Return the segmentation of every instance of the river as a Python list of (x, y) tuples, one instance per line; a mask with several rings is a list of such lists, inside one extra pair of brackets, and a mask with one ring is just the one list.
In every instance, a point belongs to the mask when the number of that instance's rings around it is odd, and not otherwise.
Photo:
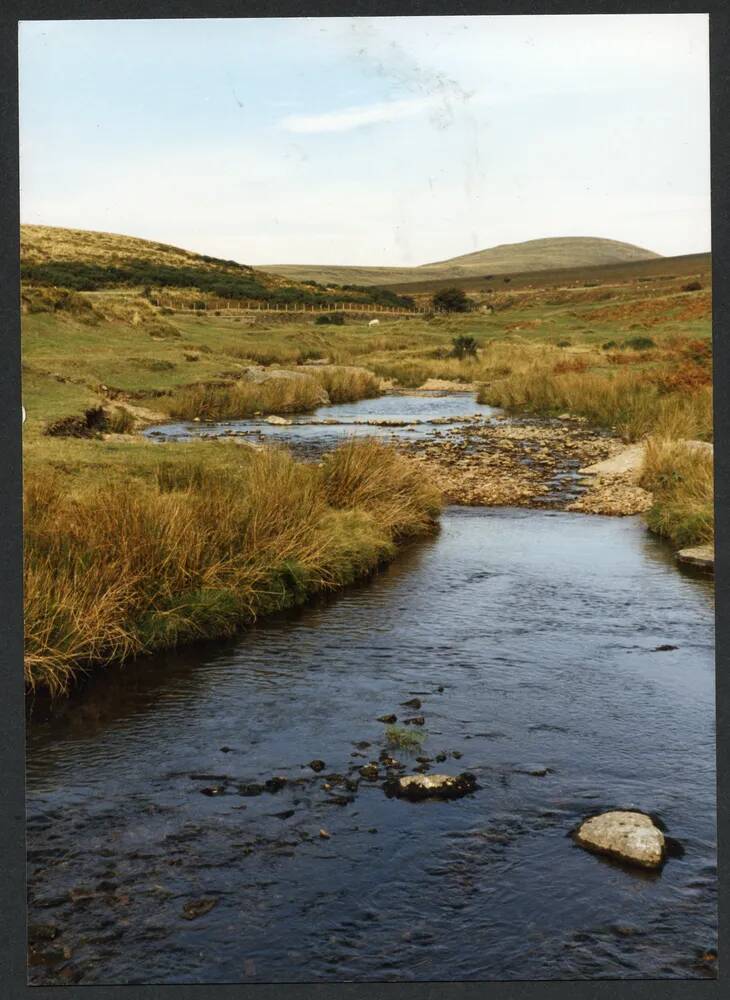
[[(450, 507), (435, 538), (416, 544), (370, 581), (252, 628), (236, 640), (203, 644), (101, 673), (53, 713), (36, 704), (28, 731), (28, 856), (31, 923), (56, 926), (61, 932), (29, 972), (33, 983), (159, 983), (606, 978), (693, 978), (715, 974), (715, 965), (699, 957), (716, 946), (716, 874), (713, 583), (678, 571), (666, 547), (647, 533), (640, 518), (611, 518), (548, 510)], [(432, 772), (473, 772), (480, 788), (459, 801), (414, 803), (390, 798), (356, 772), (386, 748), (383, 714), (414, 715), (402, 702), (420, 699), (422, 748), (391, 752), (411, 769), (425, 756)], [(616, 806), (655, 814), (681, 846), (658, 873), (643, 873), (583, 851), (568, 836), (584, 815)], [(274, 776), (288, 779), (279, 790), (249, 793)], [(210, 911), (186, 920), (185, 906), (205, 900)]]

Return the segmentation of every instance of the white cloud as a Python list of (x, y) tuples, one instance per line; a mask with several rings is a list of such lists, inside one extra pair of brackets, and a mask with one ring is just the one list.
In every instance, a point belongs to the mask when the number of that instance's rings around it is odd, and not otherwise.
[(280, 121), (279, 125), (287, 131), (294, 133), (322, 133), (347, 131), (369, 125), (397, 121), (416, 116), (424, 112), (434, 110), (438, 102), (438, 97), (427, 97), (374, 103), (369, 105), (348, 107), (337, 111), (332, 111), (314, 115), (298, 115), (288, 116)]

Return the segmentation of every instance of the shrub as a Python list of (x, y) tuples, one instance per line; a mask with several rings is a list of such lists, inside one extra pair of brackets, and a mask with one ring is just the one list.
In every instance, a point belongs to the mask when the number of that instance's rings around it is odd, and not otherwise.
[(432, 296), (432, 304), (434, 309), (447, 312), (468, 312), (471, 308), (471, 303), (463, 289), (456, 287), (451, 287), (440, 290)]
[(616, 348), (619, 346), (615, 340), (610, 340), (602, 344), (602, 349), (608, 351)]
[(702, 289), (702, 285), (699, 281), (695, 280), (682, 286), (682, 291), (687, 292), (698, 291)]
[(567, 339), (563, 338), (565, 339), (560, 339), (556, 341), (556, 346), (560, 348), (570, 347), (572, 343), (571, 339)]
[(651, 349), (656, 346), (655, 342), (652, 338), (644, 336), (638, 336), (624, 340), (622, 347), (640, 351)]
[(345, 317), (343, 313), (339, 312), (332, 312), (323, 314), (317, 317), (315, 321), (315, 325), (336, 325), (340, 326), (345, 324)]
[(473, 337), (465, 335), (459, 335), (452, 339), (452, 348), (451, 355), (457, 358), (462, 359), (466, 357), (474, 357), (477, 355), (478, 343)]

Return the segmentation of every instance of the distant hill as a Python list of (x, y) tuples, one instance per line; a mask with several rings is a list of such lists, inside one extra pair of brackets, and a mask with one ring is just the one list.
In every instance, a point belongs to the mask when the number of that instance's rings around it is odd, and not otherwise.
[(22, 225), (21, 230), (21, 278), (26, 283), (67, 288), (87, 292), (110, 292), (126, 288), (158, 290), (165, 289), (192, 291), (209, 299), (248, 300), (284, 304), (332, 305), (347, 302), (409, 307), (412, 303), (406, 297), (375, 287), (345, 290), (316, 280), (276, 274), (236, 262), (200, 254), (158, 242), (118, 234), (35, 225)]
[(519, 243), (501, 245), (449, 259), (409, 268), (341, 266), (337, 265), (266, 265), (267, 271), (296, 280), (313, 280), (343, 284), (403, 286), (411, 282), (421, 283), (433, 280), (450, 279), (484, 278), (491, 275), (617, 264), (660, 258), (659, 254), (631, 244), (608, 239), (588, 237), (558, 237), (532, 240)]

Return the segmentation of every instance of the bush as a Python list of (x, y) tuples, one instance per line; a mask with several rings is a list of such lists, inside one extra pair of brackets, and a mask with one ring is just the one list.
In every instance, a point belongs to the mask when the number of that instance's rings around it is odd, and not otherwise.
[(458, 287), (451, 287), (440, 290), (432, 296), (432, 304), (434, 309), (449, 312), (468, 312), (472, 308), (471, 303), (463, 290)]
[(682, 291), (687, 292), (697, 291), (701, 290), (703, 286), (700, 282), (695, 280), (688, 283), (682, 286)]
[(623, 343), (622, 347), (640, 351), (647, 350), (656, 347), (655, 341), (652, 338), (644, 336), (638, 336), (632, 338), (626, 339)]
[(332, 313), (326, 313), (321, 315), (316, 318), (315, 323), (317, 325), (336, 325), (341, 326), (345, 324), (345, 318), (343, 313), (334, 312)]
[(477, 356), (478, 344), (474, 337), (464, 335), (460, 335), (452, 339), (452, 348), (451, 355), (460, 359), (468, 357), (473, 357)]

